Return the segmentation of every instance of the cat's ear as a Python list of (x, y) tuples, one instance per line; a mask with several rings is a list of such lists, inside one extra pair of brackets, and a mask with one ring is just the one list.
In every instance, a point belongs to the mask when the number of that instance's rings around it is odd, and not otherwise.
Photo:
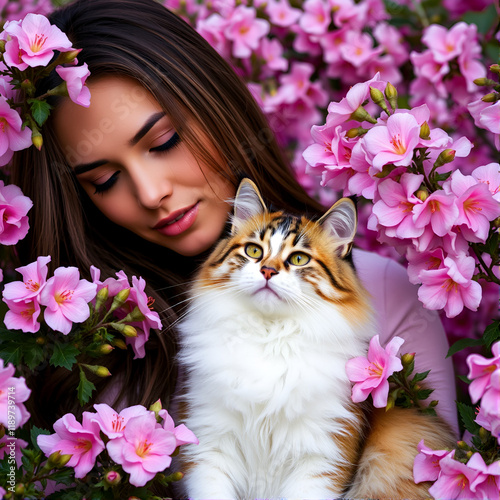
[(246, 178), (240, 182), (234, 202), (234, 208), (232, 222), (231, 233), (235, 234), (238, 228), (251, 217), (264, 213), (266, 211), (266, 207), (257, 187), (254, 182)]
[(347, 198), (342, 198), (335, 203), (317, 222), (335, 238), (337, 245), (335, 248), (336, 253), (342, 258), (349, 254), (356, 231), (357, 225), (357, 214), (356, 207), (353, 201)]

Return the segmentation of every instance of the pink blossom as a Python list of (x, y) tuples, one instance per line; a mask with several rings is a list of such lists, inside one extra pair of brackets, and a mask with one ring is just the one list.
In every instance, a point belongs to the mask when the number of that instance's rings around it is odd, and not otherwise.
[(281, 76), (280, 80), (281, 86), (278, 91), (281, 99), (288, 103), (293, 103), (302, 98), (313, 105), (320, 106), (325, 105), (327, 100), (327, 94), (317, 82), (311, 82), (314, 71), (314, 66), (308, 63), (303, 63), (295, 62), (292, 66), (290, 73)]
[[(27, 127), (22, 128), (22, 120), (18, 112), (11, 108), (4, 96), (0, 96), (0, 166), (6, 165), (11, 160), (14, 151), (18, 151), (30, 147), (32, 143), (31, 136), (31, 130)], [(13, 243), (2, 243), (5, 244), (15, 244)]]
[(469, 391), (472, 403), (476, 403), (483, 395), (486, 389), (489, 388), (491, 381), (491, 376), (494, 371), (500, 368), (500, 342), (496, 342), (492, 347), (493, 358), (486, 358), (478, 354), (470, 354), (467, 358), (466, 362), (469, 369), (468, 378), (472, 381), (469, 387)]
[(326, 33), (328, 26), (332, 20), (330, 7), (327, 1), (323, 0), (306, 0), (302, 7), (304, 11), (299, 21), (299, 25), (307, 34), (320, 35)]
[(459, 226), (464, 236), (468, 241), (477, 242), (485, 242), (488, 236), (491, 221), (500, 216), (500, 202), (496, 201), (486, 185), (482, 183), (478, 183), (474, 177), (470, 176), (464, 176), (459, 170), (455, 170), (450, 179), (449, 186), (452, 193), (457, 196), (456, 203), (459, 210), (459, 214), (455, 224)]
[(447, 194), (441, 191), (437, 191), (432, 193), (423, 203), (414, 207), (414, 223), (417, 228), (427, 227), (430, 224), (435, 234), (441, 237), (448, 233), (455, 224), (459, 214), (459, 210), (456, 204), (456, 196)]
[(480, 453), (474, 453), (467, 463), (467, 465), (470, 469), (478, 471), (481, 473), (472, 482), (470, 487), (476, 494), (476, 498), (480, 498), (486, 500), (490, 500), (500, 496), (500, 461), (495, 461), (489, 465), (487, 465)]
[(359, 75), (363, 77), (366, 75), (370, 75), (378, 72), (383, 80), (390, 81), (394, 86), (400, 83), (402, 79), (402, 75), (394, 61), (391, 55), (387, 54), (383, 55), (379, 55), (375, 52), (372, 54), (374, 58), (371, 58), (364, 64), (357, 69)]
[(489, 414), (482, 408), (480, 408), (475, 421), (476, 423), (490, 432), (497, 440), (500, 446), (500, 414), (497, 412), (493, 414)]
[(176, 447), (176, 439), (172, 433), (156, 425), (156, 419), (152, 411), (150, 414), (134, 417), (129, 420), (121, 437), (110, 440), (107, 444), (107, 449), (111, 459), (122, 466), (124, 470), (130, 474), (130, 483), (138, 487), (143, 486), (159, 472), (163, 471), (171, 465), (171, 455)]
[(78, 422), (73, 414), (66, 414), (54, 423), (54, 427), (55, 433), (50, 435), (39, 435), (36, 442), (47, 457), (58, 450), (62, 454), (71, 454), (72, 456), (66, 466), (74, 468), (76, 478), (83, 478), (93, 468), (97, 456), (103, 451), (105, 447), (100, 435), (100, 428), (97, 422), (93, 418), (93, 414), (87, 412), (83, 412), (82, 419), (82, 425)]
[(204, 37), (217, 52), (223, 57), (227, 59), (230, 57), (230, 43), (224, 34), (224, 30), (228, 25), (228, 20), (223, 18), (219, 13), (214, 13), (204, 19), (197, 18), (196, 29), (200, 35)]
[[(24, 377), (15, 377), (15, 366), (11, 363), (4, 367), (4, 360), (0, 358), (0, 424), (3, 424), (5, 428), (10, 428), (13, 424), (15, 429), (24, 425), (28, 420), (30, 415), (23, 403), (27, 401), (30, 395), (31, 391), (26, 385)], [(14, 410), (13, 421), (9, 421), (8, 417)], [(11, 407), (14, 402), (14, 408)]]
[(37, 298), (18, 301), (8, 300), (4, 298), (3, 300), (7, 305), (9, 309), (6, 313), (4, 319), (4, 324), (8, 329), (21, 330), (25, 332), (37, 333), (41, 327), (38, 319), (41, 310)]
[(269, 40), (268, 38), (263, 38), (259, 49), (259, 53), (262, 58), (265, 62), (268, 69), (274, 71), (287, 71), (288, 67), (288, 60), (283, 57), (283, 47), (280, 42), (276, 39)]
[(478, 182), (486, 184), (491, 193), (496, 201), (500, 203), (500, 164), (496, 163), (490, 163), (483, 166), (478, 167), (472, 171), (471, 175)]
[[(72, 47), (71, 43), (65, 34), (56, 26), (51, 24), (44, 15), (28, 13), (21, 22), (9, 22), (4, 28), (5, 33), (12, 38), (6, 42), (6, 54), (12, 55), (13, 51), (17, 51), (19, 58), (25, 65), (33, 67), (40, 66), (46, 66), (52, 58), (55, 50), (63, 52), (70, 50)], [(21, 70), (25, 69), (24, 65), (15, 60), (14, 58), (7, 56), (5, 60), (7, 65), (11, 65), (18, 66)]]
[(419, 189), (423, 179), (423, 175), (416, 175), (408, 173), (403, 173), (399, 183), (387, 178), (378, 185), (378, 193), (381, 199), (375, 203), (373, 207), (373, 214), (377, 217), (379, 224), (392, 230), (387, 232), (389, 236), (404, 239), (418, 237), (423, 233), (423, 228), (416, 228), (413, 221), (413, 207), (423, 202), (413, 194)]
[(391, 340), (387, 345), (385, 349), (381, 347), (378, 334), (370, 340), (367, 357), (357, 357), (347, 361), (346, 366), (346, 372), (350, 381), (354, 383), (352, 391), (352, 398), (353, 402), (360, 402), (366, 400), (370, 393), (372, 396), (374, 406), (378, 408), (386, 407), (387, 403), (389, 388), (388, 378), (395, 372), (402, 369), (402, 365), (401, 360), (396, 356), (399, 349), (404, 342), (402, 338), (395, 336)]
[[(13, 452), (13, 454), (18, 469), (22, 466), (22, 454), (21, 449), (27, 447), (28, 443), (22, 439), (15, 437), (15, 438), (11, 436), (6, 432), (2, 438), (0, 438), (0, 461), (11, 457)], [(0, 487), (0, 498), (6, 498), (1, 495), (2, 492)], [(4, 463), (10, 463), (9, 461)]]
[(406, 253), (406, 257), (408, 261), (408, 266), (407, 270), (410, 282), (414, 284), (421, 284), (420, 272), (424, 270), (440, 269), (444, 267), (444, 254), (443, 249), (438, 247), (431, 251), (418, 252), (414, 247), (409, 247)]
[(451, 458), (454, 456), (455, 451), (439, 450), (434, 450), (428, 447), (424, 444), (424, 440), (421, 440), (417, 447), (419, 454), (415, 457), (413, 471), (414, 480), (416, 484), (426, 481), (435, 481), (438, 477), (441, 471), (439, 463), (441, 459), (447, 456)]
[(274, 25), (282, 27), (288, 27), (296, 23), (302, 14), (301, 9), (292, 8), (287, 0), (270, 0), (265, 7), (266, 12), (269, 17), (270, 22)]
[(13, 245), (26, 236), (29, 226), (27, 214), (32, 206), (32, 202), (28, 197), (24, 196), (20, 188), (14, 184), (4, 186), (3, 181), (0, 181), (0, 244), (7, 245)]
[(426, 308), (433, 310), (445, 309), (447, 317), (451, 318), (457, 315), (463, 310), (464, 306), (474, 311), (477, 310), (481, 300), (482, 293), (480, 284), (475, 281), (471, 280), (475, 267), (475, 262), (473, 257), (462, 254), (453, 258), (449, 256), (444, 259), (443, 268), (432, 270), (422, 270), (419, 275), (423, 284), (418, 291), (419, 298), (423, 303)]
[(41, 292), (45, 285), (48, 271), (48, 264), (51, 260), (51, 256), (39, 256), (36, 261), (24, 266), (15, 269), (22, 274), (23, 280), (21, 281), (11, 282), (6, 284), (3, 291), (3, 298), (7, 300), (17, 302), (37, 298)]
[(442, 63), (450, 61), (461, 54), (465, 43), (467, 39), (467, 32), (469, 27), (464, 21), (456, 24), (449, 30), (440, 25), (434, 24), (426, 28), (422, 40), (431, 50), (436, 61)]
[(491, 373), (490, 381), (489, 385), (482, 396), (481, 403), (481, 409), (488, 415), (493, 415), (498, 416), (500, 407), (500, 368)]
[(419, 141), (420, 128), (415, 118), (411, 114), (401, 113), (391, 115), (387, 120), (386, 124), (375, 126), (369, 130), (362, 139), (364, 147), (375, 169), (381, 171), (384, 165), (391, 163), (397, 166), (406, 166), (410, 165), (413, 157), (413, 152)]
[(143, 405), (135, 405), (124, 409), (119, 413), (114, 410), (108, 405), (103, 403), (101, 404), (95, 404), (94, 407), (96, 414), (92, 416), (93, 421), (97, 422), (101, 430), (108, 438), (113, 439), (120, 437), (122, 437), (128, 421), (132, 418), (149, 414), (150, 413)]
[(429, 494), (436, 498), (449, 500), (458, 499), (469, 500), (476, 497), (470, 488), (472, 483), (478, 476), (480, 472), (469, 468), (467, 465), (457, 461), (450, 456), (446, 456), (440, 460), (439, 464), (441, 468), (441, 473), (436, 481), (429, 489)]
[(382, 48), (373, 49), (373, 41), (369, 34), (350, 31), (346, 34), (345, 43), (339, 46), (340, 52), (344, 60), (348, 62), (357, 68), (361, 67), (370, 60), (372, 60), (381, 54), (383, 50)]
[(270, 29), (269, 23), (265, 20), (256, 18), (256, 14), (255, 9), (241, 5), (234, 10), (234, 11), (224, 32), (225, 36), (234, 43), (232, 50), (234, 57), (241, 58), (250, 57), (252, 50), (256, 50), (260, 44), (260, 39), (268, 33)]
[(500, 103), (499, 101), (486, 107), (480, 112), (479, 118), (479, 122), (481, 127), (494, 133), (495, 134), (500, 134)]
[(40, 296), (40, 303), (46, 306), (44, 319), (51, 328), (66, 335), (70, 332), (73, 322), (82, 323), (90, 316), (90, 312), (88, 304), (96, 295), (97, 286), (84, 279), (80, 280), (80, 274), (78, 268), (74, 267), (60, 267), (54, 271), (54, 276), (48, 280)]
[(72, 101), (79, 105), (86, 107), (90, 107), (90, 92), (87, 86), (85, 86), (85, 82), (90, 73), (85, 62), (82, 66), (70, 66), (66, 67), (60, 66), (56, 66), (56, 71), (61, 78), (66, 82), (69, 96)]
[[(393, 26), (384, 22), (382, 22), (377, 24), (373, 30), (374, 37), (378, 42), (391, 57), (395, 66), (399, 66), (406, 62), (409, 58), (409, 54), (402, 35), (400, 31)], [(395, 84), (392, 80), (391, 83)]]
[(199, 441), (191, 430), (189, 430), (183, 423), (176, 427), (173, 419), (165, 409), (159, 410), (159, 416), (163, 418), (163, 429), (173, 434), (175, 438), (176, 442), (176, 447), (186, 444), (199, 444)]
[(101, 271), (94, 266), (90, 266), (90, 271), (93, 283), (97, 285), (96, 292), (97, 292), (106, 287), (108, 288), (109, 297), (113, 297), (117, 295), (122, 290), (130, 287), (129, 279), (128, 278), (123, 270), (121, 270), (116, 273), (115, 274), (117, 278), (108, 278), (103, 282), (100, 281), (100, 275)]
[(422, 53), (412, 52), (410, 54), (410, 58), (417, 76), (417, 79), (412, 82), (411, 87), (411, 94), (417, 93), (417, 88), (424, 86), (424, 80), (433, 84), (431, 87), (433, 91), (437, 93), (440, 97), (447, 98), (447, 93), (446, 88), (443, 82), (443, 77), (449, 73), (450, 69), (448, 63), (441, 63), (436, 61), (433, 53), (429, 50)]

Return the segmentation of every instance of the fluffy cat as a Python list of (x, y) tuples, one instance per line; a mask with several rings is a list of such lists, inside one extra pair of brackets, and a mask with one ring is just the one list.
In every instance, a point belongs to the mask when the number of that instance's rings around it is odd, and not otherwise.
[(281, 212), (268, 213), (255, 185), (244, 179), (236, 195), (231, 235), (220, 243), (201, 269), (192, 292), (192, 301), (186, 316), (179, 326), (181, 335), (180, 363), (186, 377), (186, 388), (180, 404), (183, 421), (198, 437), (199, 445), (183, 446), (181, 456), (185, 494), (194, 499), (307, 498), (426, 498), (428, 485), (414, 485), (412, 471), (417, 444), (422, 438), (431, 448), (447, 445), (449, 432), (439, 420), (410, 410), (368, 411), (366, 406), (352, 404), (351, 385), (345, 373), (345, 361), (366, 354), (368, 341), (375, 333), (369, 299), (347, 257), (356, 231), (356, 211), (351, 199), (342, 199), (317, 221), (294, 217)]

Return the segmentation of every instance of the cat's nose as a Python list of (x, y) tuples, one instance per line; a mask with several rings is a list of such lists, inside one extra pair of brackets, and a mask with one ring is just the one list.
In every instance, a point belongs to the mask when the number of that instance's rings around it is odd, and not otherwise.
[(279, 273), (278, 272), (276, 269), (264, 266), (261, 268), (261, 272), (267, 281), (268, 280), (273, 276)]

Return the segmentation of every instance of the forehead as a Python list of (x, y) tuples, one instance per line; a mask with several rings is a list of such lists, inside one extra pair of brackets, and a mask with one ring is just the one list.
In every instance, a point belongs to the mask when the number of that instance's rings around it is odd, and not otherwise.
[(91, 102), (88, 108), (77, 105), (67, 98), (58, 106), (54, 116), (54, 126), (57, 137), (70, 164), (83, 163), (95, 160), (100, 153), (100, 149), (105, 147), (107, 142), (117, 140), (128, 141), (136, 133), (138, 128), (154, 113), (161, 111), (161, 107), (147, 90), (133, 79), (109, 76), (97, 79), (88, 83), (91, 96)]

